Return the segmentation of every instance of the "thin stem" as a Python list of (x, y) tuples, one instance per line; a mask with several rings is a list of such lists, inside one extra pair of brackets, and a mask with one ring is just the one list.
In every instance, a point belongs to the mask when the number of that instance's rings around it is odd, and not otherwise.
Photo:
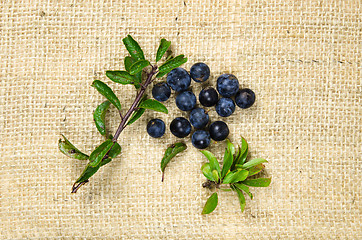
[(151, 82), (153, 81), (152, 77), (157, 73), (157, 66), (153, 66), (150, 73), (149, 73), (147, 78), (145, 82), (142, 85), (141, 89), (138, 93), (133, 103), (127, 112), (124, 116), (112, 140), (114, 142), (116, 142), (121, 133), (127, 125), (126, 124), (126, 123), (131, 115), (136, 109), (141, 99), (144, 94), (146, 89)]

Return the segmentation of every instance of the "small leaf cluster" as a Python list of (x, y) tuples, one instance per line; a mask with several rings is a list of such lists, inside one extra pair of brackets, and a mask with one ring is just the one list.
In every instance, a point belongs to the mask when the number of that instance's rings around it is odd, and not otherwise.
[[(81, 160), (89, 160), (88, 164), (81, 175), (75, 182), (73, 186), (72, 192), (76, 192), (80, 186), (87, 182), (90, 177), (99, 170), (100, 167), (107, 164), (121, 152), (121, 147), (117, 142), (119, 135), (126, 126), (130, 125), (139, 119), (144, 114), (147, 109), (168, 114), (167, 108), (157, 100), (149, 99), (145, 93), (146, 88), (151, 84), (154, 79), (162, 77), (171, 71), (171, 70), (180, 66), (188, 60), (182, 55), (174, 57), (168, 56), (163, 64), (158, 67), (156, 64), (161, 60), (170, 47), (171, 42), (164, 39), (161, 39), (156, 55), (155, 61), (156, 63), (152, 65), (150, 61), (145, 59), (144, 53), (139, 44), (129, 35), (122, 40), (129, 54), (124, 59), (124, 64), (125, 70), (118, 70), (106, 71), (106, 76), (113, 82), (124, 85), (133, 85), (138, 93), (133, 103), (127, 111), (123, 112), (121, 102), (110, 86), (99, 80), (94, 80), (91, 86), (95, 88), (98, 92), (107, 99), (97, 106), (93, 114), (95, 125), (101, 135), (105, 137), (105, 141), (95, 148), (93, 152), (88, 156), (79, 150), (63, 136), (63, 140), (60, 139), (58, 144), (60, 151), (69, 157)], [(121, 120), (119, 127), (113, 136), (106, 130), (105, 117), (107, 112), (112, 104), (118, 110)]]
[[(257, 158), (247, 161), (248, 149), (248, 144), (246, 140), (242, 138), (241, 146), (238, 146), (237, 151), (234, 145), (228, 140), (226, 141), (227, 145), (224, 155), (222, 168), (221, 168), (217, 159), (212, 153), (206, 150), (201, 151), (210, 162), (204, 164), (201, 168), (202, 174), (209, 180), (202, 185), (212, 190), (214, 188), (226, 191), (235, 191), (238, 195), (241, 211), (244, 211), (246, 202), (245, 200), (244, 193), (252, 199), (254, 197), (249, 190), (249, 187), (265, 187), (269, 186), (271, 182), (271, 178), (267, 178), (247, 179), (250, 177), (262, 171), (264, 167), (263, 163), (267, 162), (267, 160), (261, 158)], [(218, 203), (218, 195), (216, 191), (210, 196), (205, 205), (202, 214), (208, 214), (214, 211)], [(228, 184), (230, 188), (223, 188), (223, 184)]]

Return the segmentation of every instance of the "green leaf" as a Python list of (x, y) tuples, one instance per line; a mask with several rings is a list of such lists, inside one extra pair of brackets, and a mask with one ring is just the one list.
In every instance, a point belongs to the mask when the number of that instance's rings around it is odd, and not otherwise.
[(231, 143), (229, 139), (226, 139), (227, 147), (228, 151), (230, 151), (233, 156), (235, 153), (235, 148), (234, 144)]
[(214, 179), (214, 180), (217, 184), (219, 181), (219, 177), (220, 179), (218, 171), (214, 169), (213, 171), (212, 169), (212, 175)]
[(241, 212), (243, 212), (245, 208), (246, 203), (245, 198), (241, 190), (236, 187), (232, 188), (234, 189), (234, 192), (235, 190), (238, 196), (241, 210)]
[(217, 193), (213, 193), (208, 199), (206, 202), (206, 203), (203, 209), (202, 214), (208, 214), (214, 211), (218, 203), (218, 197)]
[(101, 82), (103, 81), (95, 80), (92, 84), (91, 86), (96, 88), (98, 92), (102, 94), (105, 97), (120, 111), (121, 109), (121, 105), (119, 100), (110, 87), (108, 87), (105, 83)]
[(134, 84), (138, 83), (138, 80), (132, 75), (126, 71), (106, 71), (106, 76), (111, 80), (117, 83), (124, 84), (122, 85), (130, 84), (134, 85)]
[(161, 39), (159, 47), (157, 51), (156, 58), (156, 62), (158, 62), (163, 56), (166, 52), (170, 46), (171, 45), (171, 41), (167, 41), (166, 39)]
[(58, 144), (58, 146), (60, 151), (67, 156), (73, 158), (80, 160), (86, 160), (90, 157), (79, 150), (62, 134), (62, 136), (64, 139), (64, 141), (63, 142), (60, 138)]
[(136, 60), (129, 56), (126, 56), (124, 60), (124, 62), (125, 68), (127, 72), (130, 72), (131, 67), (136, 61)]
[(204, 176), (208, 179), (212, 181), (215, 181), (215, 179), (214, 179), (210, 165), (210, 163), (205, 163), (201, 168), (201, 170)]
[(252, 193), (250, 193), (249, 188), (249, 187), (243, 184), (239, 183), (234, 183), (234, 186), (243, 191), (251, 198), (249, 199), (253, 199), (253, 197)]
[(246, 170), (239, 170), (234, 176), (231, 183), (243, 181), (248, 177), (249, 172)]
[(140, 72), (134, 75), (131, 75), (129, 74), (131, 66), (137, 61), (132, 58), (132, 57), (127, 56), (124, 60), (125, 69), (126, 69), (126, 73), (124, 73), (125, 71), (106, 71), (106, 75), (113, 81), (122, 84), (130, 84), (134, 85), (136, 89), (140, 88), (139, 82), (140, 84), (142, 81), (142, 72)]
[(101, 167), (107, 164), (112, 161), (112, 158), (108, 158), (103, 160), (102, 160), (99, 166)]
[(160, 78), (167, 74), (167, 72), (159, 72), (156, 76), (156, 78)]
[(141, 117), (145, 111), (145, 109), (144, 108), (140, 108), (134, 112), (131, 117), (127, 124), (127, 125), (131, 125), (133, 123)]
[(234, 162), (234, 166), (236, 164), (243, 164), (245, 161), (247, 157), (248, 153), (248, 144), (246, 140), (242, 137), (242, 141), (241, 150), (240, 148), (236, 158)]
[(144, 58), (144, 54), (138, 43), (129, 35), (127, 37), (122, 40), (126, 48), (132, 57), (133, 58), (136, 60), (146, 59)]
[(239, 160), (237, 159), (241, 157), (240, 146), (238, 146), (238, 149), (233, 157), (233, 163), (230, 169), (230, 171), (232, 171), (236, 169), (236, 161)]
[(248, 173), (250, 173), (246, 170), (236, 170), (232, 172), (230, 172), (228, 173), (223, 180), (223, 183), (226, 184), (234, 183), (238, 182), (243, 181), (248, 177)]
[(105, 120), (105, 116), (108, 109), (110, 105), (110, 101), (106, 100), (108, 101), (105, 101), (98, 106), (94, 112), (93, 116), (95, 123), (96, 126), (98, 130), (103, 136), (106, 135)]
[(91, 168), (90, 163), (88, 163), (86, 167), (78, 179), (77, 179), (75, 183), (80, 183), (85, 182), (93, 175), (99, 170), (100, 166), (92, 167)]
[(224, 157), (223, 166), (221, 173), (221, 178), (222, 178), (227, 174), (231, 167), (233, 163), (233, 156), (231, 151), (233, 150), (228, 146), (225, 151)]
[(255, 187), (267, 187), (269, 186), (271, 182), (271, 178), (261, 178), (257, 179), (252, 179), (243, 181), (242, 183), (248, 186)]
[(206, 150), (201, 150), (200, 152), (205, 155), (205, 157), (209, 160), (210, 164), (211, 170), (217, 170), (220, 176), (221, 170), (220, 172), (220, 167), (219, 163), (214, 155), (210, 152)]
[(187, 58), (184, 58), (184, 55), (180, 55), (176, 57), (169, 60), (159, 67), (159, 73), (155, 76), (158, 78), (162, 77), (168, 73), (175, 68), (176, 68), (187, 62)]
[(227, 184), (231, 183), (232, 179), (233, 181), (234, 176), (238, 171), (239, 170), (235, 170), (231, 172), (230, 172), (226, 175), (222, 181), (223, 184)]
[(166, 149), (164, 156), (161, 162), (161, 170), (163, 174), (162, 175), (162, 182), (164, 178), (164, 172), (167, 165), (173, 157), (174, 157), (179, 153), (183, 151), (188, 148), (187, 147), (186, 144), (182, 143), (183, 142), (179, 142), (172, 145)]
[(98, 166), (103, 159), (111, 148), (113, 144), (112, 140), (108, 139), (104, 142), (94, 150), (91, 154), (89, 158), (90, 162), (89, 163), (91, 167), (95, 167)]
[(121, 147), (116, 141), (113, 146), (110, 151), (109, 151), (107, 155), (108, 155), (108, 158), (102, 160), (100, 164), (100, 166), (103, 166), (109, 163), (114, 158), (118, 156), (121, 152)]
[(155, 100), (151, 99), (148, 99), (140, 103), (138, 107), (141, 108), (149, 109), (160, 112), (165, 113), (167, 114), (168, 112), (167, 108), (161, 103)]
[(263, 164), (259, 164), (255, 166), (248, 169), (249, 171), (249, 176), (252, 176), (258, 174), (264, 167), (264, 165)]
[[(142, 83), (142, 71), (134, 75), (135, 77), (139, 83)], [(135, 87), (137, 89), (141, 88), (140, 87), (140, 84), (136, 84)]]
[(134, 75), (142, 71), (143, 69), (144, 68), (150, 65), (150, 62), (146, 60), (140, 60), (136, 62), (131, 66), (130, 70), (130, 74), (133, 75)]
[(116, 158), (121, 152), (121, 146), (116, 142), (114, 142), (113, 146), (110, 151), (109, 151), (107, 155), (108, 155), (109, 158)]
[(242, 168), (247, 169), (248, 169), (255, 166), (265, 162), (267, 162), (267, 160), (260, 158), (255, 158), (257, 159), (253, 159), (247, 162), (242, 165)]
[(248, 144), (246, 140), (242, 137), (241, 140), (242, 140), (241, 147), (241, 153), (244, 154), (246, 150), (247, 152), (248, 148)]

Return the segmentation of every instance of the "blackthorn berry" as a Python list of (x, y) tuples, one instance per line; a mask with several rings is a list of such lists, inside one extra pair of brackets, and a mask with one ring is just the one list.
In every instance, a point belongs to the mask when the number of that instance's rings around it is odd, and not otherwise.
[(217, 113), (222, 117), (227, 117), (231, 115), (235, 110), (235, 105), (234, 101), (230, 98), (221, 98), (218, 102), (215, 107)]
[(179, 92), (184, 91), (189, 87), (191, 82), (191, 78), (189, 74), (185, 69), (181, 68), (176, 68), (174, 69), (168, 73), (167, 78), (167, 82), (170, 87), (175, 91)]
[(158, 138), (163, 136), (165, 132), (165, 123), (160, 119), (153, 119), (149, 121), (147, 125), (147, 131), (150, 136), (154, 138)]
[(196, 103), (196, 98), (194, 94), (190, 91), (185, 91), (181, 93), (176, 97), (176, 104), (179, 109), (183, 111), (187, 111), (191, 110), (195, 107)]
[(207, 112), (204, 109), (200, 108), (196, 108), (191, 111), (189, 119), (190, 119), (190, 123), (196, 128), (200, 129), (205, 127), (209, 121), (209, 116)]
[(154, 86), (152, 90), (152, 94), (153, 98), (161, 102), (168, 100), (171, 94), (171, 90), (169, 86), (165, 82), (161, 82), (154, 85)]
[(238, 91), (235, 97), (235, 101), (237, 105), (241, 108), (245, 109), (250, 107), (254, 104), (255, 100), (255, 93), (250, 89), (246, 88)]
[(193, 80), (197, 82), (204, 82), (209, 79), (210, 74), (210, 70), (208, 66), (204, 63), (202, 63), (201, 62), (193, 65), (190, 70), (190, 75)]
[(170, 130), (173, 135), (179, 138), (183, 138), (189, 135), (191, 131), (191, 125), (188, 120), (182, 117), (177, 117), (171, 122), (170, 126)]
[(230, 74), (221, 74), (217, 80), (217, 89), (221, 96), (222, 95), (224, 97), (230, 97), (235, 95), (239, 89), (239, 84), (238, 80), (234, 75)]
[(191, 138), (193, 146), (199, 149), (204, 149), (209, 146), (210, 142), (211, 141), (209, 132), (202, 130), (198, 130), (194, 132)]
[(211, 87), (207, 87), (207, 88), (202, 89), (199, 95), (199, 100), (202, 105), (206, 107), (210, 107), (213, 106), (217, 103), (218, 99), (218, 94), (215, 89)]
[(212, 123), (209, 128), (209, 132), (212, 139), (216, 141), (221, 141), (227, 138), (229, 134), (229, 129), (226, 123), (222, 121), (216, 121)]

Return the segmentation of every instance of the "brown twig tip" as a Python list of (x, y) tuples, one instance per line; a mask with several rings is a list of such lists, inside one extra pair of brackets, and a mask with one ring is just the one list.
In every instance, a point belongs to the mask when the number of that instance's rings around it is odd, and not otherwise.
[(212, 188), (217, 187), (218, 187), (218, 183), (217, 185), (215, 182), (208, 180), (202, 184), (203, 189), (204, 188), (207, 188), (211, 190)]
[(164, 180), (164, 172), (162, 172), (162, 177), (161, 182), (165, 181)]
[(90, 181), (88, 180), (85, 181), (80, 183), (74, 183), (72, 187), (72, 192), (70, 193), (76, 193), (79, 188), (86, 183)]

